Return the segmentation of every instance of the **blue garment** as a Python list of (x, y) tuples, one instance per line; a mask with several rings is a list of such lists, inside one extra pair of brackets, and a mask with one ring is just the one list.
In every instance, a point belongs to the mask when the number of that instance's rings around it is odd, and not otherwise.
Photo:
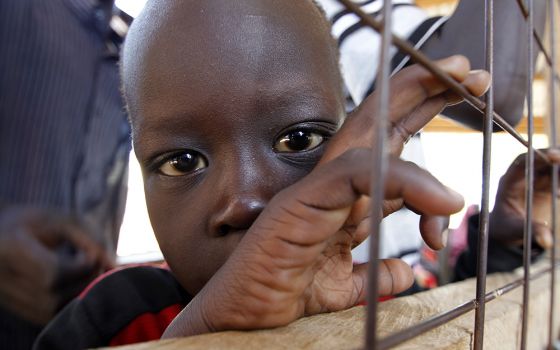
[[(3, 205), (21, 205), (52, 209), (77, 218), (91, 233), (92, 237), (114, 254), (126, 197), (126, 175), (130, 141), (130, 132), (120, 91), (118, 64), (119, 40), (109, 27), (114, 1), (90, 0), (0, 0), (0, 210)], [(4, 326), (15, 327), (13, 322), (3, 322), (7, 319), (0, 310), (0, 348), (15, 349), (18, 336)], [(3, 343), (6, 332), (12, 342), (8, 348)], [(29, 348), (32, 341), (22, 339), (23, 348)]]

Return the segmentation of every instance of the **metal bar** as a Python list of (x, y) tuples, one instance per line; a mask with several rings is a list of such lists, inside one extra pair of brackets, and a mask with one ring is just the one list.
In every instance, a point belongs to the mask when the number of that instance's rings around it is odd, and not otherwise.
[(528, 118), (527, 122), (528, 126), (528, 142), (529, 146), (526, 158), (525, 171), (525, 184), (526, 188), (525, 195), (525, 209), (526, 213), (524, 229), (523, 263), (524, 271), (523, 302), (522, 315), (521, 343), (520, 345), (523, 350), (527, 348), (527, 333), (529, 312), (530, 296), (530, 282), (529, 284), (531, 257), (533, 209), (534, 157), (532, 140), (533, 138), (533, 91), (532, 86), (534, 75), (534, 47), (533, 32), (534, 22), (533, 0), (528, 0), (528, 28), (527, 32), (528, 40), (528, 53), (529, 57), (528, 64), (528, 91), (527, 96)]
[[(551, 254), (551, 274), (549, 324), (548, 343), (548, 349), (553, 350), (555, 341), (554, 328), (555, 320), (554, 313), (555, 308), (556, 280), (556, 258), (557, 254), (556, 250), (557, 240), (556, 234), (557, 230), (557, 218), (556, 214), (557, 210), (558, 182), (558, 165), (552, 166), (551, 212), (552, 245)], [(550, 98), (550, 126), (551, 130), (550, 135), (551, 141), (550, 143), (553, 148), (557, 148), (556, 117), (556, 81), (554, 78), (556, 75), (556, 29), (554, 5), (555, 0), (549, 0), (549, 10), (551, 15), (550, 20), (550, 45), (551, 61)]]
[(383, 24), (381, 34), (381, 48), (379, 66), (377, 77), (379, 81), (379, 107), (375, 124), (375, 136), (372, 154), (371, 195), (372, 202), (370, 215), (371, 219), (371, 233), (373, 237), (370, 241), (369, 254), (367, 311), (365, 348), (372, 350), (377, 348), (377, 317), (378, 301), (379, 249), (381, 236), (382, 206), (384, 198), (385, 178), (385, 172), (387, 165), (387, 127), (389, 119), (389, 103), (390, 93), (389, 86), (391, 70), (390, 61), (392, 7), (392, 0), (384, 0), (383, 11)]
[[(477, 302), (475, 298), (454, 308), (420, 322), (412, 327), (405, 329), (379, 340), (378, 345), (378, 349), (382, 350), (390, 348), (400, 344), (424, 333), (434, 329), (459, 317), (476, 308)], [(520, 278), (485, 294), (485, 304), (524, 285), (524, 278)], [(551, 271), (551, 266), (532, 274), (530, 278), (532, 281), (543, 276)]]
[[(484, 111), (483, 150), (482, 181), (482, 187), (481, 210), (479, 220), (476, 289), (476, 302), (474, 332), (474, 349), (479, 350), (483, 349), (485, 309), (485, 303), (488, 249), (489, 213), (490, 171), (491, 159), (491, 152), (493, 127), (494, 95), (493, 82), (486, 95), (486, 107)], [(493, 0), (485, 0), (486, 38), (486, 57), (485, 68), (493, 78), (493, 28), (494, 30), (493, 20), (494, 16), (493, 9), (494, 4)]]
[[(425, 55), (421, 52), (417, 50), (406, 41), (392, 34), (392, 42), (396, 47), (410, 56), (413, 61), (420, 64), (447, 86), (455, 93), (465, 99), (465, 101), (481, 112), (483, 112), (486, 106), (484, 102), (470, 94), (467, 89), (442, 70)], [(360, 7), (350, 0), (339, 0), (347, 9), (355, 13), (361, 20), (364, 24), (379, 32), (382, 31), (381, 23), (362, 11)], [(511, 135), (528, 149), (528, 144), (518, 132), (506, 121), (497, 113), (493, 112), (494, 123)], [(533, 151), (548, 162), (548, 156), (539, 150)]]
[[(551, 67), (553, 66), (553, 61), (551, 57), (551, 54), (549, 54), (544, 45), (543, 41), (537, 31), (533, 28), (533, 35), (536, 42), (539, 47), (539, 49), (543, 54), (548, 65)], [(521, 11), (523, 16), (527, 19), (529, 14), (528, 11), (523, 2), (523, 0), (517, 0), (517, 2)], [(555, 71), (553, 74), (552, 72), (552, 77), (558, 82), (560, 82), (560, 77)]]
[[(528, 130), (529, 137), (527, 141), (508, 123), (481, 100), (471, 95), (466, 89), (438, 67), (420, 52), (416, 50), (405, 41), (391, 34), (377, 21), (363, 12), (356, 4), (349, 0), (339, 0), (346, 8), (358, 15), (363, 23), (382, 33), (384, 38), (384, 47), (388, 47), (388, 36), (398, 48), (409, 55), (412, 60), (422, 65), (458, 95), (463, 97), (467, 102), (480, 111), (488, 110), (485, 115), (492, 115), (495, 123), (528, 148), (526, 171), (527, 190), (526, 197), (527, 218), (525, 223), (524, 244), (524, 277), (484, 295), (484, 298), (479, 298), (479, 288), (477, 283), (477, 298), (458, 306), (453, 309), (438, 315), (407, 329), (380, 340), (376, 343), (376, 333), (377, 289), (378, 253), (379, 243), (377, 239), (373, 239), (370, 248), (370, 283), (376, 287), (369, 290), (368, 295), (370, 304), (368, 310), (368, 323), (373, 320), (373, 328), (368, 326), (366, 334), (366, 344), (367, 348), (385, 349), (401, 343), (409, 339), (439, 326), (474, 309), (480, 310), (480, 304), (484, 309), (484, 304), (518, 287), (523, 285), (523, 303), (522, 348), (526, 348), (526, 341), (528, 306), (528, 298), (530, 281), (556, 268), (556, 263), (554, 258), (550, 267), (536, 274), (529, 274), (530, 259), (532, 208), (533, 180), (534, 154), (538, 155), (550, 163), (547, 156), (539, 150), (533, 149), (533, 117), (532, 84), (529, 82), (528, 103), (529, 107)], [(554, 62), (553, 57), (547, 54), (538, 35), (534, 30), (532, 10), (533, 6), (532, 0), (529, 0), (528, 20), (529, 54), (529, 81), (532, 82), (534, 74), (533, 46), (536, 39), (550, 64)], [(374, 164), (382, 164), (377, 169), (385, 167), (383, 151), (379, 151), (374, 157)], [(385, 115), (384, 121), (386, 122), (387, 105), (380, 103), (380, 115)], [(383, 176), (382, 170), (376, 178), (372, 173), (372, 180), (378, 183)], [(380, 135), (376, 139), (378, 143), (386, 137), (384, 130), (380, 130)], [(388, 58), (382, 55), (380, 62), (384, 65), (388, 63)], [(373, 222), (372, 233), (378, 232), (379, 226)], [(387, 87), (381, 87), (381, 95), (388, 91)], [(553, 81), (558, 81), (557, 74), (553, 71)], [(377, 199), (371, 198), (376, 203), (381, 203), (382, 197)], [(374, 211), (372, 218), (379, 216), (379, 211)], [(371, 266), (375, 266), (376, 273), (371, 273)], [(380, 185), (374, 185), (372, 191), (379, 189)], [(483, 337), (478, 336), (478, 342), (482, 344)], [(556, 224), (556, 220), (553, 216), (553, 228)], [(372, 340), (368, 340), (372, 337), (367, 333), (373, 333)], [(391, 17), (386, 14), (384, 18)], [(380, 72), (379, 77), (383, 79)]]

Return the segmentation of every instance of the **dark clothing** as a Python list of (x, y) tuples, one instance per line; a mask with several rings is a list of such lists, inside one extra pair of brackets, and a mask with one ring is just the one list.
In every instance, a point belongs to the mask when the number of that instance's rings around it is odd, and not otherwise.
[[(129, 146), (129, 129), (119, 88), (118, 55), (118, 41), (108, 28), (113, 6), (112, 1), (85, 0), (7, 0), (0, 3), (0, 206), (17, 205), (51, 209), (76, 217), (91, 233), (94, 239), (114, 253), (125, 202), (126, 189), (125, 185)], [(0, 310), (0, 349), (14, 349), (18, 338), (27, 339), (28, 345), (16, 348), (28, 349), (38, 328), (33, 326), (14, 328), (19, 322)]]
[[(523, 247), (506, 245), (494, 240), (489, 239), (488, 246), (488, 258), (487, 273), (503, 272), (507, 272), (523, 265)], [(455, 268), (455, 280), (462, 280), (476, 275), (477, 265), (477, 251), (478, 241), (479, 213), (469, 218), (468, 237), (467, 239), (468, 247), (458, 258)], [(532, 263), (543, 254), (544, 250), (537, 244), (533, 242), (531, 254)]]
[(42, 329), (42, 327), (31, 324), (28, 322), (19, 318), (8, 311), (0, 307), (0, 349), (7, 349), (11, 350), (22, 349), (31, 349), (33, 342)]
[(168, 269), (151, 266), (138, 266), (109, 273), (93, 283), (76, 299), (65, 308), (45, 329), (36, 341), (34, 349), (42, 349), (73, 350), (104, 346), (115, 346), (159, 339), (169, 324), (184, 307), (190, 302), (191, 298), (178, 283)]

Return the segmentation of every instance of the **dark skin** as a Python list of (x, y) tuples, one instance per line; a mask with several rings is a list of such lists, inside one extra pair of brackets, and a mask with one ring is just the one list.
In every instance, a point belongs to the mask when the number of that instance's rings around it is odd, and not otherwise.
[(58, 310), (81, 291), (86, 285), (102, 271), (111, 268), (112, 263), (104, 249), (97, 243), (93, 241), (78, 221), (55, 211), (25, 206), (2, 207), (0, 218), (0, 279), (11, 283), (0, 283), (0, 305), (21, 318), (41, 326), (49, 322)]
[[(83, 227), (74, 219), (52, 211), (46, 211), (34, 208), (4, 207), (0, 225), (0, 260), (4, 262), (0, 264), (0, 276), (4, 276), (3, 280), (11, 279), (13, 283), (0, 285), (0, 302), (5, 301), (2, 306), (23, 318), (42, 325), (52, 318), (56, 311), (102, 270), (107, 269), (111, 266), (110, 259), (101, 247), (87, 238)], [(432, 57), (445, 57), (453, 53), (461, 53), (467, 56), (476, 67), (482, 67), (481, 55), (482, 45), (475, 47), (471, 44), (479, 40), (455, 40), (454, 31), (480, 39), (481, 33), (476, 31), (481, 26), (473, 25), (472, 21), (480, 18), (467, 15), (472, 7), (480, 7), (477, 1), (463, 1), (441, 36), (432, 38), (424, 50)], [(497, 85), (510, 86), (512, 82), (523, 89), (511, 89), (521, 97), (525, 84), (521, 82), (523, 77), (513, 73), (526, 71), (510, 68), (519, 66), (525, 58), (525, 49), (515, 50), (516, 46), (510, 44), (512, 37), (523, 35), (517, 20), (504, 19), (499, 16), (510, 16), (516, 12), (501, 10), (499, 6), (510, 6), (505, 3), (496, 3), (497, 23), (501, 24), (496, 30), (498, 53), (506, 52), (507, 61), (510, 65), (497, 65)], [(429, 227), (440, 218), (436, 216), (423, 215), (424, 227), (421, 231), (431, 246), (438, 247), (442, 244), (439, 233), (441, 225)], [(497, 109), (507, 118), (521, 114), (506, 112), (503, 108), (520, 109), (520, 100), (505, 89), (500, 89), (508, 92), (509, 100), (504, 100), (501, 95), (497, 95)], [(544, 7), (536, 3), (537, 24), (545, 24), (539, 19), (544, 11)], [(403, 202), (399, 199), (391, 204), (389, 211)], [(463, 31), (465, 20), (471, 30), (467, 32)], [(67, 254), (68, 246), (76, 253)], [(466, 42), (470, 44), (465, 47), (457, 47)], [(471, 114), (477, 121), (479, 115)], [(506, 69), (505, 74), (500, 73), (502, 68)], [(513, 32), (522, 34), (516, 35), (508, 35)], [(502, 79), (513, 79), (502, 83)], [(1, 247), (15, 247), (9, 250)], [(28, 259), (20, 259), (27, 255)], [(27, 247), (31, 247), (33, 254)], [(368, 227), (364, 224), (360, 227)]]
[[(522, 154), (512, 163), (505, 174), (501, 177), (496, 197), (496, 203), (490, 216), (490, 230), (492, 234), (492, 238), (505, 244), (522, 245), (525, 217), (525, 162), (526, 154)], [(534, 241), (543, 248), (552, 248), (551, 218), (552, 208), (551, 188), (552, 182), (551, 176), (552, 172), (551, 165), (541, 157), (535, 155), (535, 180), (533, 188), (533, 222), (532, 227)], [(560, 164), (560, 150), (556, 149), (542, 150), (548, 157), (552, 164)]]
[[(311, 2), (241, 1), (203, 1), (153, 1), (134, 24), (125, 47), (123, 67), (125, 90), (132, 119), (135, 151), (142, 166), (150, 218), (164, 256), (183, 287), (195, 297), (166, 330), (165, 337), (182, 336), (227, 329), (249, 329), (282, 326), (302, 316), (348, 308), (365, 299), (365, 265), (352, 266), (351, 248), (368, 237), (361, 223), (364, 211), (352, 210), (361, 197), (369, 194), (370, 149), (372, 134), (368, 131), (353, 132), (374, 119), (378, 98), (373, 94), (336, 134), (345, 117), (338, 68), (328, 26)], [(394, 78), (390, 133), (393, 153), (399, 153), (403, 142), (448, 103), (459, 100), (421, 67), (412, 67)], [(398, 199), (428, 216), (448, 215), (462, 208), (462, 198), (415, 165), (391, 157), (385, 198)], [(408, 288), (413, 278), (409, 267), (398, 259), (382, 261), (379, 277), (381, 294), (393, 294)], [(483, 94), (489, 82), (487, 73), (470, 71), (467, 59), (455, 56), (438, 64), (476, 95)]]

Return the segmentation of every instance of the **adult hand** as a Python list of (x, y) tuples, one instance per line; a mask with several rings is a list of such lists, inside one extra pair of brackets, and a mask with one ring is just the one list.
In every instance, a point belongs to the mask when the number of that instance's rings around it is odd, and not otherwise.
[(24, 319), (39, 325), (45, 325), (65, 303), (75, 296), (101, 271), (111, 267), (112, 263), (104, 250), (88, 236), (84, 229), (71, 219), (50, 211), (21, 207), (3, 207), (0, 217), (0, 282), (0, 306)]
[[(164, 337), (184, 336), (219, 330), (268, 328), (285, 325), (303, 316), (345, 309), (364, 301), (366, 294), (367, 264), (353, 265), (350, 249), (368, 237), (366, 233), (345, 226), (352, 207), (361, 196), (370, 194), (370, 149), (354, 149), (329, 162), (316, 168), (306, 177), (276, 195), (244, 236), (228, 260), (166, 330)], [(462, 198), (445, 187), (427, 172), (411, 163), (392, 157), (389, 162), (385, 192), (387, 198), (403, 198), (422, 213), (434, 215), (448, 215), (459, 210), (463, 204)], [(382, 260), (379, 273), (379, 288), (381, 296), (402, 292), (411, 285), (413, 279), (410, 267), (399, 259)]]
[[(406, 141), (415, 134), (448, 105), (459, 103), (462, 99), (455, 95), (440, 81), (420, 65), (413, 65), (401, 71), (391, 79), (390, 94), (388, 141), (390, 154), (399, 156)], [(374, 142), (374, 129), (375, 117), (378, 110), (379, 91), (371, 95), (349, 116), (339, 132), (330, 140), (326, 151), (319, 164), (328, 162), (351, 148), (362, 147), (371, 147)], [(484, 71), (470, 71), (470, 63), (464, 56), (452, 56), (435, 62), (440, 68), (466, 87), (474, 96), (481, 96), (487, 89), (490, 82), (490, 75)], [(420, 231), (426, 243), (433, 249), (441, 249), (445, 244), (441, 237), (441, 232), (447, 227), (448, 217), (422, 215), (420, 222)], [(370, 228), (367, 219), (369, 212), (369, 198), (364, 196), (354, 207), (348, 226), (354, 226), (366, 230)], [(404, 205), (415, 211), (414, 206), (409, 203), (404, 203), (401, 197), (396, 199), (384, 202), (383, 211), (386, 216), (400, 209)]]
[[(526, 154), (522, 154), (512, 163), (500, 180), (493, 211), (490, 215), (490, 222), (489, 231), (492, 239), (508, 244), (518, 245), (522, 244), (526, 214), (525, 205), (525, 164)], [(544, 249), (552, 247), (551, 214), (552, 187), (551, 180), (551, 165), (535, 154), (534, 173), (533, 215), (532, 222), (533, 236), (536, 242)], [(553, 164), (560, 164), (560, 150), (556, 149), (543, 150)]]

